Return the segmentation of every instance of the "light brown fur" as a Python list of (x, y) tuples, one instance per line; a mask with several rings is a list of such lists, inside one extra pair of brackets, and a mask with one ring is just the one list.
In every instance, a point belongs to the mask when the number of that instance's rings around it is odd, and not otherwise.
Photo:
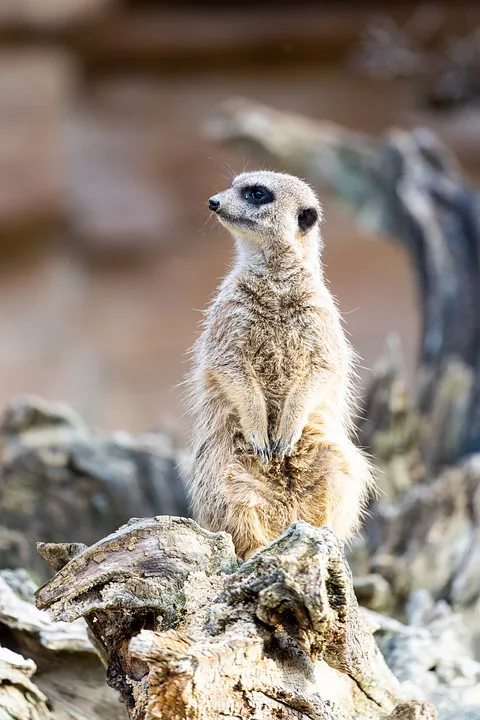
[[(205, 315), (203, 331), (194, 347), (193, 371), (190, 376), (190, 397), (193, 422), (191, 449), (187, 470), (194, 515), (203, 526), (214, 531), (223, 530), (231, 533), (238, 555), (245, 558), (283, 532), (294, 521), (300, 518), (316, 526), (327, 525), (342, 538), (349, 538), (358, 527), (361, 512), (373, 483), (369, 465), (363, 453), (352, 443), (352, 364), (354, 355), (343, 331), (337, 306), (324, 282), (321, 264), (320, 203), (309, 186), (294, 176), (264, 171), (237, 176), (230, 187), (211, 200), (219, 202), (218, 219), (233, 235), (237, 248), (236, 260)], [(270, 190), (275, 198), (264, 204), (252, 204), (251, 186)], [(300, 227), (301, 212), (307, 210), (307, 222), (319, 215), (311, 227)]]

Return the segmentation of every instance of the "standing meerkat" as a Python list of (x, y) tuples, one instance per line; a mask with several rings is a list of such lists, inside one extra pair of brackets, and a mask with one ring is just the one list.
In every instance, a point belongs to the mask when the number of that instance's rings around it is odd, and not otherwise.
[(327, 525), (344, 540), (354, 534), (373, 482), (369, 465), (363, 453), (352, 443), (353, 425), (352, 366), (354, 355), (343, 331), (339, 311), (324, 281), (321, 262), (320, 203), (311, 188), (295, 176), (267, 171), (240, 174), (233, 181), (231, 187), (209, 199), (209, 207), (232, 235), (236, 244), (236, 260), (205, 315), (203, 331), (195, 345), (189, 392), (193, 420), (192, 439), (187, 471), (194, 515), (203, 526), (213, 531), (224, 530), (231, 534), (239, 557), (246, 558), (283, 532), (295, 520), (302, 519), (316, 526)]

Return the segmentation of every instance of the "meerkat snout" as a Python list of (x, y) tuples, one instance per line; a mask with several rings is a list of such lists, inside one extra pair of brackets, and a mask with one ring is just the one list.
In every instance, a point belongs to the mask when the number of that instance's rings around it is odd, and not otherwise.
[(214, 212), (218, 211), (220, 207), (220, 202), (217, 198), (213, 197), (211, 197), (208, 202), (209, 209)]

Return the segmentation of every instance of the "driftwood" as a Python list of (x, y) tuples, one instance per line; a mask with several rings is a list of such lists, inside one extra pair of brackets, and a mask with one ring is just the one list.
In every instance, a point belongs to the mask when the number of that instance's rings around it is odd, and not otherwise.
[(247, 100), (229, 100), (206, 129), (226, 142), (244, 142), (256, 155), (278, 168), (296, 172), (339, 199), (352, 212), (360, 224), (379, 236), (403, 245), (416, 274), (423, 324), (413, 398), (407, 391), (400, 350), (393, 341), (375, 368), (366, 394), (360, 442), (370, 448), (381, 471), (382, 497), (372, 505), (372, 513), (365, 526), (365, 546), (351, 554), (356, 572), (373, 572), (388, 582), (391, 592), (384, 592), (386, 605), (401, 614), (412, 589), (426, 587), (461, 611), (480, 644), (480, 518), (479, 514), (480, 392), (480, 197), (468, 187), (454, 158), (438, 138), (425, 128), (409, 132), (394, 128), (380, 139), (356, 133), (333, 124), (283, 113)]
[(356, 70), (374, 78), (392, 79), (406, 77), (418, 82), (418, 92), (423, 102), (437, 109), (453, 109), (467, 105), (475, 105), (480, 95), (480, 52), (479, 48), (480, 30), (478, 24), (468, 22), (465, 9), (465, 20), (469, 26), (466, 34), (459, 36), (450, 32), (438, 48), (438, 41), (433, 48), (431, 42), (446, 19), (439, 7), (425, 5), (418, 6), (404, 26), (400, 25), (389, 15), (377, 18), (365, 29), (362, 39), (351, 58), (351, 64)]
[(55, 568), (72, 558), (36, 594), (37, 607), (49, 609), (54, 619), (73, 621), (83, 615), (107, 659), (109, 684), (120, 692), (132, 720), (236, 718), (335, 720), (351, 718), (435, 718), (433, 707), (417, 701), (395, 708), (402, 696), (400, 685), (388, 668), (360, 614), (353, 590), (351, 575), (339, 540), (327, 529), (314, 528), (303, 522), (294, 523), (284, 534), (241, 566), (229, 535), (208, 533), (188, 519), (160, 517), (145, 520), (133, 520), (94, 546), (80, 551), (77, 545), (39, 545), (39, 550)]
[(460, 720), (478, 720), (480, 716), (480, 663), (475, 661), (472, 649), (471, 636), (460, 615), (452, 612), (451, 608), (443, 601), (435, 602), (427, 590), (418, 590), (411, 594), (405, 609), (405, 623), (363, 609), (363, 614), (371, 623), (375, 638), (392, 671), (400, 681), (404, 692), (424, 701), (434, 702), (440, 718)]
[[(59, 573), (37, 592), (37, 603), (50, 609), (55, 621), (32, 605), (34, 585), (25, 571), (0, 571), (0, 720), (119, 720), (124, 717), (155, 719), (251, 717), (349, 719), (396, 718), (434, 720), (437, 716), (430, 702), (437, 704), (441, 719), (476, 720), (480, 717), (480, 667), (468, 649), (470, 637), (461, 619), (442, 602), (436, 604), (426, 590), (414, 594), (407, 605), (407, 624), (358, 607), (353, 594), (351, 576), (339, 541), (326, 529), (316, 529), (299, 522), (243, 566), (235, 556), (230, 536), (205, 532), (189, 519), (163, 517), (132, 521), (89, 549), (79, 544), (39, 544), (40, 551)], [(372, 632), (397, 679), (388, 670), (372, 637)], [(403, 696), (417, 699), (401, 703), (389, 714), (393, 703)], [(110, 690), (105, 683), (105, 666), (109, 684), (119, 691)]]
[(116, 528), (133, 514), (150, 515), (158, 512), (187, 515), (188, 507), (184, 485), (177, 471), (178, 455), (169, 437), (161, 433), (149, 433), (135, 437), (123, 432), (107, 434), (92, 430), (77, 414), (65, 405), (45, 402), (39, 398), (28, 396), (14, 398), (5, 411), (0, 426), (0, 568), (23, 567), (34, 571), (36, 576), (43, 580), (50, 576), (49, 569), (35, 551), (35, 542), (40, 538), (45, 541), (68, 541), (71, 536), (73, 521), (78, 536), (87, 544), (91, 544)]

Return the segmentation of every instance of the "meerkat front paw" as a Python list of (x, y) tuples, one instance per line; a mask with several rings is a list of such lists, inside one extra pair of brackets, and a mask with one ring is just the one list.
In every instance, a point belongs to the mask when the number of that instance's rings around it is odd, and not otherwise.
[(271, 453), (276, 459), (283, 460), (284, 457), (292, 455), (295, 446), (301, 437), (303, 430), (303, 426), (294, 430), (282, 429), (280, 426), (276, 433), (271, 449)]
[(253, 432), (248, 435), (248, 440), (255, 454), (259, 456), (260, 460), (265, 464), (270, 460), (271, 456), (271, 451), (269, 443), (268, 436), (262, 436), (258, 433)]

